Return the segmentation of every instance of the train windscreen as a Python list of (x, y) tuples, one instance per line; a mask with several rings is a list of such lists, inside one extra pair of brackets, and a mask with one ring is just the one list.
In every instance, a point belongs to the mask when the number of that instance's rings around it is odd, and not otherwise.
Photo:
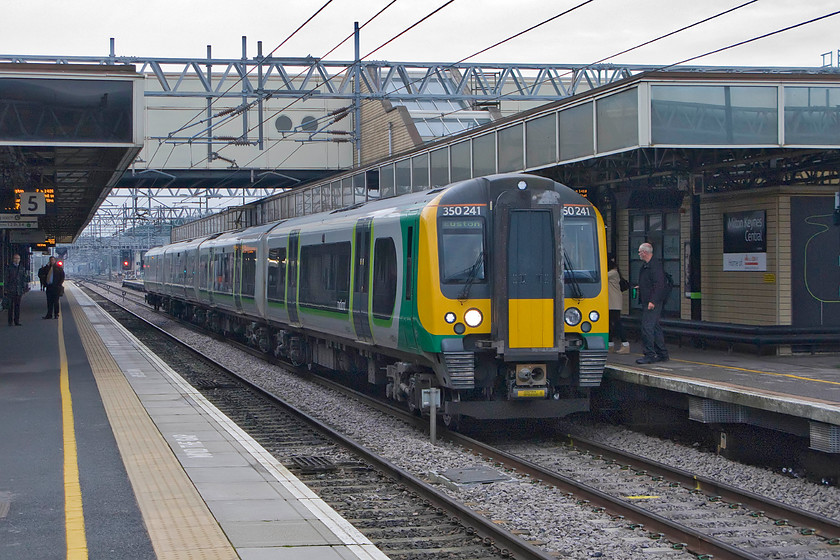
[(482, 218), (476, 217), (460, 218), (445, 218), (440, 220), (440, 246), (441, 280), (445, 283), (455, 284), (480, 283), (486, 281), (484, 257), (484, 222)]

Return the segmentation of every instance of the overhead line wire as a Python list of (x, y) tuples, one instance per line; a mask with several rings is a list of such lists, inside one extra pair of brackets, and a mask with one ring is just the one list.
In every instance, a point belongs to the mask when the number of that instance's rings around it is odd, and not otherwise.
[[(334, 0), (326, 0), (326, 2), (289, 35), (268, 54), (270, 58), (274, 53), (292, 38), (328, 6)], [(212, 100), (209, 107), (203, 109), (195, 115), (184, 125), (169, 134), (171, 135), (186, 128), (198, 117), (205, 111), (213, 106), (217, 100), (221, 98), (228, 93), (238, 84), (248, 76), (254, 69), (253, 67), (239, 78), (221, 95)], [(152, 158), (150, 158), (150, 163)]]

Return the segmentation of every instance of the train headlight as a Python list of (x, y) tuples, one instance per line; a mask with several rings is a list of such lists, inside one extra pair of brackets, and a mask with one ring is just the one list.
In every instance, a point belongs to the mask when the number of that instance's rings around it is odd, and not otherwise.
[(587, 333), (591, 331), (592, 327), (591, 323), (587, 322), (583, 322), (581, 325), (581, 331), (585, 333)]
[(594, 311), (590, 311), (589, 316), (589, 320), (593, 322), (597, 322), (600, 318), (600, 314), (596, 311), (592, 310)]
[(464, 319), (468, 326), (473, 328), (478, 327), (482, 323), (483, 319), (483, 315), (479, 310), (475, 308), (471, 308), (464, 314)]
[(451, 312), (447, 312), (444, 317), (446, 323), (451, 324), (455, 322), (457, 317), (456, 317), (455, 313)]
[(582, 319), (582, 315), (580, 311), (575, 307), (571, 307), (566, 310), (564, 314), (564, 320), (568, 326), (575, 326), (579, 324)]

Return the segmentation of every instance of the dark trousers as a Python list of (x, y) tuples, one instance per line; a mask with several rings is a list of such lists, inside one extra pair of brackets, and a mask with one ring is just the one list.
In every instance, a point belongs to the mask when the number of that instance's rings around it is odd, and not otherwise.
[(49, 317), (53, 316), (58, 318), (60, 311), (59, 303), (60, 295), (59, 297), (60, 287), (56, 286), (47, 286), (46, 290), (47, 304), (47, 311), (46, 316)]
[(621, 310), (617, 309), (609, 309), (609, 321), (610, 337), (615, 341), (626, 342), (627, 340), (625, 336), (621, 316)]
[(654, 310), (643, 309), (642, 313), (641, 328), (641, 334), (644, 354), (646, 358), (668, 357), (668, 352), (665, 346), (664, 335), (660, 322), (661, 310), (661, 306), (657, 306)]
[(20, 323), (20, 317), (21, 295), (9, 295), (8, 298), (9, 303), (8, 314), (8, 324), (11, 325), (14, 323)]

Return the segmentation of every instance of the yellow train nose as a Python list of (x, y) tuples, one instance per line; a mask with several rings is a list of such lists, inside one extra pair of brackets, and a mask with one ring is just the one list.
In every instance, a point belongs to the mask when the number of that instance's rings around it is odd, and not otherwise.
[(554, 301), (550, 299), (508, 299), (509, 335), (509, 348), (550, 348), (554, 346)]

